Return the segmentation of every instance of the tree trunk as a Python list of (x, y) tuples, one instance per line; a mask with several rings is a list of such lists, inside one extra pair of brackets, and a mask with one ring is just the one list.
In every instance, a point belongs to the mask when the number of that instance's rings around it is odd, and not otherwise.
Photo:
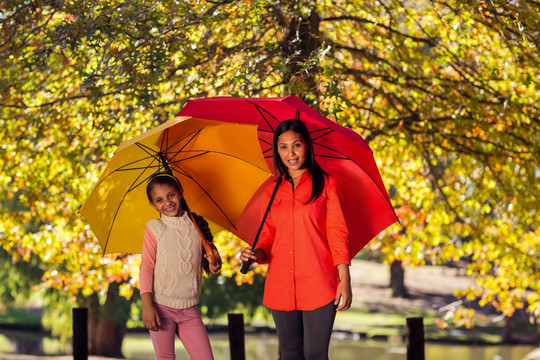
[(88, 350), (89, 355), (94, 355), (117, 358), (124, 358), (122, 351), (122, 345), (127, 327), (127, 321), (129, 317), (131, 302), (120, 296), (118, 291), (119, 287), (119, 283), (111, 283), (107, 292), (105, 303), (100, 306), (97, 294), (92, 294), (89, 299), (88, 324), (88, 335), (89, 339)]
[(511, 343), (513, 339), (512, 321), (512, 317), (506, 316), (505, 319), (505, 323), (502, 334), (502, 339), (503, 343)]
[[(307, 17), (303, 17), (299, 14), (292, 17), (287, 25), (283, 39), (281, 42), (281, 51), (287, 58), (288, 79), (295, 84), (296, 94), (301, 98), (303, 93), (310, 92), (318, 93), (318, 89), (315, 82), (315, 76), (319, 70), (316, 66), (311, 66), (306, 68), (304, 62), (309, 59), (313, 51), (317, 50), (321, 44), (320, 30), (319, 27), (321, 19), (316, 11), (313, 9)], [(309, 103), (309, 99), (304, 100)]]
[(401, 261), (394, 260), (390, 266), (390, 286), (392, 293), (392, 297), (399, 297), (403, 298), (408, 297), (408, 292), (405, 285), (404, 280), (404, 270)]

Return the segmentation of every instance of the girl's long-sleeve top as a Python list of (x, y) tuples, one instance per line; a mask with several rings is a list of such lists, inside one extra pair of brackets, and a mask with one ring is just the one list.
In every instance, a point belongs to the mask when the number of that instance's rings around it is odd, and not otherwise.
[[(335, 299), (339, 278), (336, 266), (340, 264), (350, 264), (348, 234), (346, 223), (342, 211), (335, 181), (330, 175), (325, 178), (325, 186), (320, 196), (311, 202), (307, 203), (312, 191), (312, 182), (311, 175), (307, 170), (301, 177), (295, 190), (289, 181), (284, 181), (280, 186), (261, 232), (257, 248), (261, 248), (266, 253), (266, 260), (269, 264), (265, 287), (263, 304), (271, 309), (288, 311), (295, 310), (312, 310), (328, 304)], [(269, 184), (263, 196), (262, 202), (264, 210), (270, 199), (274, 184)]]

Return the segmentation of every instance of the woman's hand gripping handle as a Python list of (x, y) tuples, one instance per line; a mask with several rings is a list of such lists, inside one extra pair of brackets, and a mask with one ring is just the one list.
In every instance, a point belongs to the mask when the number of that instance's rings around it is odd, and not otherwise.
[(261, 249), (256, 249), (246, 248), (244, 249), (243, 249), (240, 255), (240, 259), (243, 263), (241, 270), (240, 269), (241, 273), (246, 274), (248, 271), (251, 265), (254, 261), (256, 262), (260, 262), (266, 260), (266, 256), (265, 252)]

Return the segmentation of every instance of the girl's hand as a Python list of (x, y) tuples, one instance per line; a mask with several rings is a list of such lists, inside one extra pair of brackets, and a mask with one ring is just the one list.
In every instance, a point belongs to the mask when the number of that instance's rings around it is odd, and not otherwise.
[(222, 260), (218, 251), (214, 246), (213, 249), (214, 256), (216, 260), (216, 265), (212, 265), (210, 261), (210, 256), (206, 253), (205, 252), (204, 256), (209, 262), (209, 268), (210, 272), (214, 274), (220, 272), (222, 265)]
[(153, 331), (157, 331), (161, 325), (161, 323), (159, 315), (156, 309), (153, 305), (152, 303), (148, 304), (143, 303), (143, 312), (142, 316), (143, 320), (143, 325), (148, 329)]
[(339, 305), (336, 310), (341, 311), (346, 310), (351, 307), (352, 299), (352, 292), (350, 276), (349, 267), (346, 263), (337, 265), (340, 281), (336, 293), (336, 298), (334, 303), (336, 306)]
[(254, 250), (250, 248), (247, 248), (243, 249), (239, 257), (242, 262), (246, 262), (247, 261), (252, 260), (256, 262), (261, 262), (265, 260), (266, 259), (266, 255), (263, 250), (258, 248)]

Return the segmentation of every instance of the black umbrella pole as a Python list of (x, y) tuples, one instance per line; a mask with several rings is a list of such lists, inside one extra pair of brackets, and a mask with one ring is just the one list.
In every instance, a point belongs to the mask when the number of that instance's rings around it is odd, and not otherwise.
[[(253, 243), (252, 249), (255, 250), (255, 248), (259, 238), (261, 232), (265, 221), (275, 197), (278, 188), (281, 182), (281, 176), (276, 182), (276, 184), (270, 199), (264, 215), (261, 221), (261, 223)], [(253, 259), (251, 259), (247, 261), (244, 261), (240, 271), (242, 274), (246, 274), (248, 271), (250, 267), (253, 262)]]
[(242, 264), (242, 266), (240, 271), (242, 274), (246, 274), (248, 271), (250, 267), (253, 262), (253, 260), (251, 259), (247, 261), (244, 261)]

